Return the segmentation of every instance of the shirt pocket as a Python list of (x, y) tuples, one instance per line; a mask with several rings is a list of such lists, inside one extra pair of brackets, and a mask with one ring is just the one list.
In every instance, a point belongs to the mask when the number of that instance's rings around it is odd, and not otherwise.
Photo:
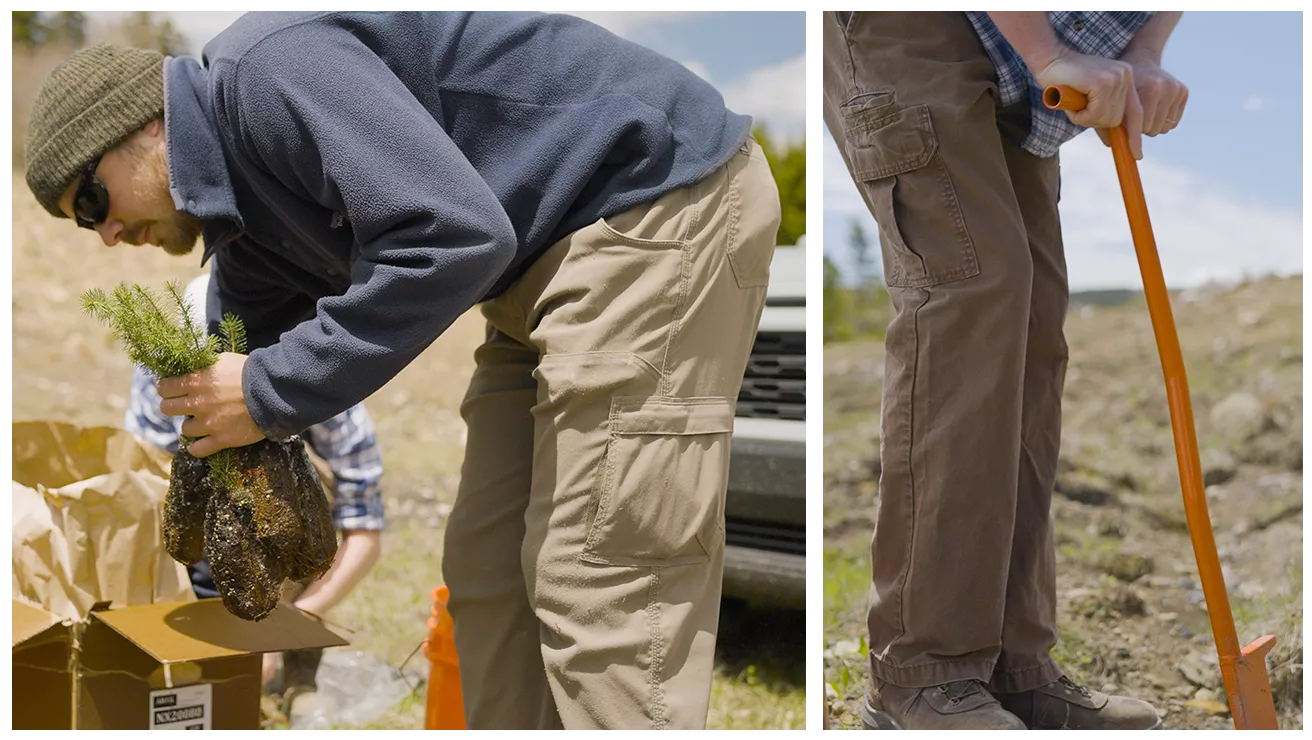
[(891, 287), (923, 288), (979, 274), (975, 250), (946, 164), (942, 158), (927, 104), (894, 110), (885, 105), (843, 106), (845, 147), (855, 178), (864, 189), (879, 229), (886, 284)]

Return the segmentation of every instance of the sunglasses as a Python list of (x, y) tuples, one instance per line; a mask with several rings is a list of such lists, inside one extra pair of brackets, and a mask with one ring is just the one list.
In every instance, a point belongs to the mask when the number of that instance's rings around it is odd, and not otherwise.
[(94, 229), (96, 225), (104, 222), (107, 218), (110, 205), (108, 192), (96, 176), (96, 170), (100, 162), (100, 157), (90, 163), (84, 172), (82, 180), (75, 194), (73, 206), (74, 216), (78, 226), (87, 229)]

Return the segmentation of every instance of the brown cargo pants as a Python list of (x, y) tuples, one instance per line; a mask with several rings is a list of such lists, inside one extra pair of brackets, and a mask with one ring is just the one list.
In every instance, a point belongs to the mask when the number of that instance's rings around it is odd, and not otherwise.
[(461, 484), (446, 530), (443, 572), (449, 587), (467, 721), (470, 728), (703, 728), (707, 717), (724, 558), (724, 504), (735, 403), (762, 310), (780, 215), (777, 189), (760, 147), (750, 140), (727, 164), (697, 184), (583, 228), (552, 246), (507, 292), (482, 306), (489, 328), (461, 411), (469, 429)]
[(963, 13), (853, 13), (849, 21), (827, 12), (823, 22), (825, 119), (879, 228), (885, 278), (896, 313), (887, 330), (882, 415), (880, 503), (872, 545), (872, 585), (869, 598), (870, 671), (876, 679), (911, 688), (965, 679), (982, 679), (995, 691), (1025, 691), (1049, 682), (1061, 675), (1048, 653), (1056, 641), (1054, 544), (1049, 510), (1060, 440), (1060, 405), (1067, 355), (1063, 331), (1068, 292), (1058, 213), (1059, 161), (1035, 157), (1018, 146), (1029, 123), (1027, 110), (999, 109), (996, 73)]

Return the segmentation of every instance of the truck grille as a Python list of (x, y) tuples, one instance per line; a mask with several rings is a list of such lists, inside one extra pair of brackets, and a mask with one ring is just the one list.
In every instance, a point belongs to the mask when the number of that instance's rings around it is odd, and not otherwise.
[(760, 332), (756, 337), (738, 399), (737, 416), (751, 418), (770, 418), (805, 421), (805, 332)]
[(752, 521), (728, 517), (726, 521), (726, 545), (798, 555), (805, 555), (805, 531), (801, 527)]

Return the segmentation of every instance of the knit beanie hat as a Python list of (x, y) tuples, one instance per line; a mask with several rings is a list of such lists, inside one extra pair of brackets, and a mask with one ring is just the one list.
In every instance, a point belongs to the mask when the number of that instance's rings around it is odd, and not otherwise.
[(70, 183), (92, 161), (152, 120), (163, 115), (163, 56), (158, 52), (109, 44), (100, 44), (77, 52), (51, 72), (45, 81), (32, 107), (26, 139), (26, 182), (36, 198), (53, 216), (64, 217), (57, 204)]

